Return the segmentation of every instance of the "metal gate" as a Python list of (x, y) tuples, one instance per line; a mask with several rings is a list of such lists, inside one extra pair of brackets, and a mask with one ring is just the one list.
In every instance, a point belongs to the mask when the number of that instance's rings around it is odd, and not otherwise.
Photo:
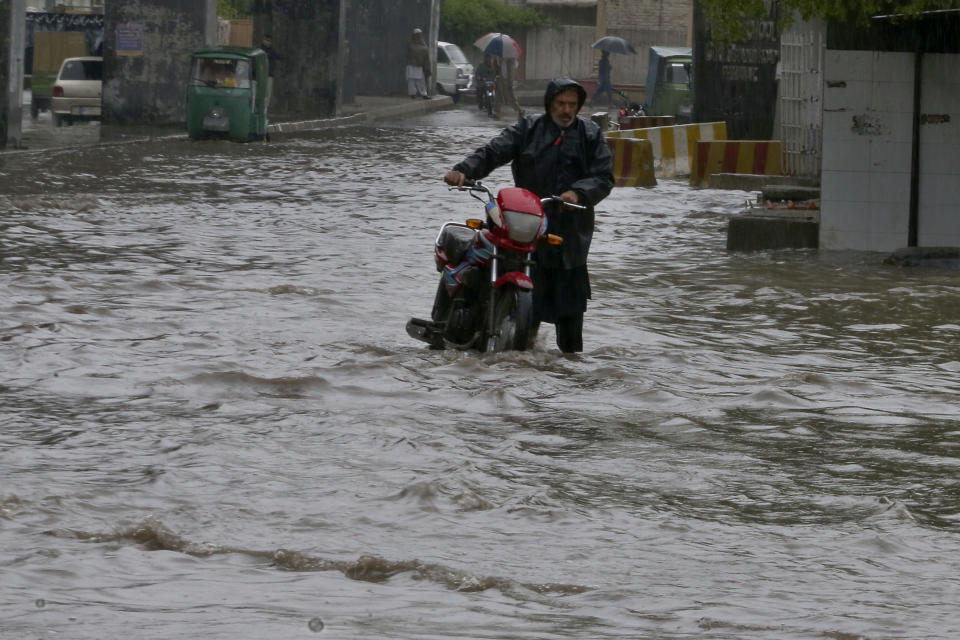
[(786, 174), (819, 178), (821, 169), (822, 143), (823, 72), (826, 30), (825, 23), (813, 22), (802, 22), (798, 20), (793, 27), (782, 34), (779, 89), (780, 136), (783, 143), (784, 170)]

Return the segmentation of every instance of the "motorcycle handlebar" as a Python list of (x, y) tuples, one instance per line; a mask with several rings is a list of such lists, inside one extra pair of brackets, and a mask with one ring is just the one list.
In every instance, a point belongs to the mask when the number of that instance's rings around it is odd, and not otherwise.
[(559, 204), (564, 207), (580, 210), (587, 210), (588, 207), (581, 205), (575, 204), (564, 200), (559, 196), (549, 196), (541, 199), (541, 204), (546, 205), (547, 203), (554, 202)]
[[(491, 191), (478, 180), (469, 179), (465, 179), (462, 186), (451, 186), (450, 189), (477, 191), (481, 191), (487, 193), (490, 198), (494, 197)], [(557, 203), (563, 207), (579, 210), (587, 210), (588, 207), (565, 201), (558, 195), (540, 198), (541, 205), (545, 205), (551, 202)]]

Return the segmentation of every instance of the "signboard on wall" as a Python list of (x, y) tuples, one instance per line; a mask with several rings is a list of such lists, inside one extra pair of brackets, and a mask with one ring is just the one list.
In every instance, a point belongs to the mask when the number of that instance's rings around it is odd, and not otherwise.
[(119, 56), (139, 56), (143, 54), (143, 24), (129, 22), (116, 25), (116, 54)]

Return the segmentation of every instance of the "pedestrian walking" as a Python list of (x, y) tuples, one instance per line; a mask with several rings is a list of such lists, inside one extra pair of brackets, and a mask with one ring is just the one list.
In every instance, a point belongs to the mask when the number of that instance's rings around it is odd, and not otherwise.
[(607, 105), (609, 106), (613, 100), (613, 88), (611, 78), (612, 65), (611, 65), (608, 51), (603, 51), (598, 64), (598, 85), (596, 90), (592, 95), (590, 99), (593, 104), (596, 100), (602, 93), (607, 95)]

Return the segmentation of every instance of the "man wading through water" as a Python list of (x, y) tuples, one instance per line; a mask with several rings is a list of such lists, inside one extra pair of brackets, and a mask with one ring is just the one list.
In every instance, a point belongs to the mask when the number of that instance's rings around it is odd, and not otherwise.
[(554, 323), (557, 345), (565, 353), (582, 351), (583, 316), (591, 291), (586, 263), (594, 227), (594, 206), (608, 195), (614, 184), (612, 154), (599, 127), (594, 123), (577, 116), (586, 98), (585, 89), (571, 78), (560, 77), (550, 81), (544, 96), (545, 114), (527, 115), (457, 164), (443, 178), (448, 184), (462, 187), (466, 179), (482, 179), (504, 164), (510, 162), (516, 186), (530, 190), (541, 198), (559, 194), (564, 201), (588, 207), (586, 211), (566, 209), (550, 204), (547, 210), (549, 232), (564, 237), (561, 246), (540, 245), (535, 253), (534, 290), (534, 335), (540, 322)]

